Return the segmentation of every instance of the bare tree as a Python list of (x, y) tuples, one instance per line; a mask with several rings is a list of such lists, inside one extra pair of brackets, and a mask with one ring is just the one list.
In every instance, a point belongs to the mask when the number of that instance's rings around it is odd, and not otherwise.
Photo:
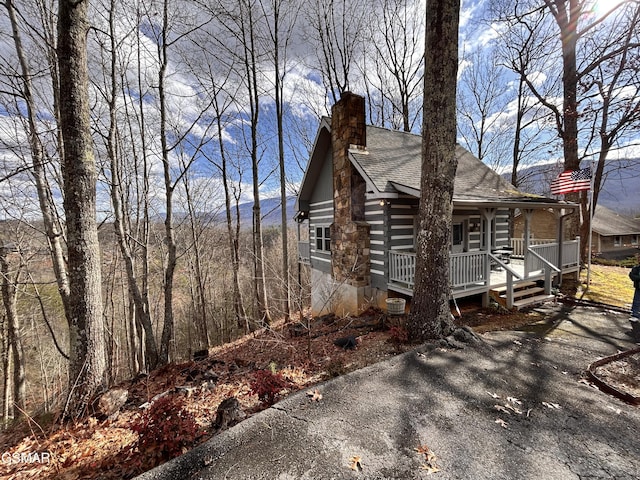
[[(205, 202), (198, 202), (198, 197), (212, 198), (208, 195), (203, 195), (203, 191), (197, 192), (191, 184), (190, 175), (186, 175), (182, 177), (189, 221), (190, 244), (191, 258), (190, 262), (195, 284), (192, 288), (193, 316), (197, 335), (198, 349), (208, 348), (211, 344), (211, 338), (208, 326), (208, 303), (206, 286), (209, 280), (203, 261), (203, 247), (202, 236), (215, 215), (215, 211), (208, 210), (204, 216)], [(205, 185), (198, 190), (205, 189), (211, 185)], [(212, 250), (216, 250), (210, 243), (208, 247)], [(198, 206), (202, 206), (204, 210), (198, 210)]]
[(10, 350), (11, 348), (9, 340), (7, 320), (6, 315), (0, 315), (0, 351), (2, 374), (2, 428), (5, 429), (8, 427), (11, 417), (11, 411), (10, 407), (11, 403), (11, 394), (12, 389), (10, 372), (11, 366), (11, 355)]
[[(640, 61), (640, 3), (635, 1), (635, 7), (621, 13), (621, 19), (615, 25), (611, 35), (618, 49), (597, 58), (582, 68), (581, 85), (584, 91), (583, 114), (591, 121), (587, 149), (593, 141), (596, 168), (594, 173), (593, 209), (597, 204), (600, 190), (604, 180), (606, 161), (610, 152), (626, 140), (632, 139), (638, 146), (637, 133), (640, 128), (640, 77), (638, 65)], [(582, 238), (588, 238), (590, 215), (583, 205), (583, 216), (586, 220), (582, 223), (580, 233)], [(588, 48), (597, 49), (601, 43), (598, 38), (590, 38)], [(583, 258), (587, 256), (584, 249)]]
[[(127, 201), (131, 194), (128, 190), (128, 185), (122, 150), (119, 146), (119, 138), (123, 137), (118, 124), (118, 100), (122, 95), (122, 90), (128, 85), (123, 85), (120, 81), (124, 76), (119, 67), (119, 54), (118, 49), (120, 41), (117, 36), (116, 27), (116, 18), (120, 13), (115, 0), (111, 0), (109, 6), (105, 10), (109, 13), (106, 22), (109, 31), (104, 31), (98, 40), (107, 58), (102, 67), (105, 85), (97, 89), (103, 93), (103, 97), (108, 109), (107, 135), (103, 135), (106, 151), (106, 156), (109, 160), (109, 186), (114, 218), (113, 224), (124, 264), (129, 294), (132, 300), (134, 309), (132, 313), (135, 317), (133, 324), (140, 324), (144, 332), (144, 354), (141, 358), (141, 363), (137, 367), (142, 370), (153, 369), (158, 365), (159, 357), (148, 301), (144, 288), (146, 282), (143, 269), (143, 279), (139, 279), (136, 264), (136, 250), (140, 243), (133, 231)], [(146, 203), (148, 199), (142, 199)]]
[(460, 75), (458, 97), (458, 130), (464, 141), (464, 146), (478, 158), (495, 169), (504, 166), (505, 159), (509, 159), (508, 150), (509, 142), (508, 136), (510, 124), (503, 115), (507, 112), (510, 99), (508, 81), (505, 77), (505, 73), (498, 64), (498, 60), (493, 49), (488, 47), (482, 50), (475, 50), (466, 57), (465, 67)]
[[(510, 28), (530, 32), (522, 39), (529, 39), (534, 34), (536, 49), (530, 51), (530, 63), (520, 73), (530, 91), (549, 112), (557, 135), (561, 141), (565, 169), (578, 170), (583, 159), (594, 156), (598, 159), (595, 175), (593, 195), (596, 200), (600, 190), (609, 146), (630, 139), (629, 133), (637, 126), (638, 83), (637, 68), (632, 66), (640, 51), (638, 17), (639, 3), (633, 0), (619, 2), (600, 15), (587, 15), (590, 4), (577, 0), (545, 0), (541, 2), (520, 2), (514, 6), (508, 3), (499, 16)], [(569, 193), (567, 199), (582, 203), (583, 233), (589, 229), (586, 193)], [(559, 69), (562, 73), (552, 82), (546, 82), (543, 88), (537, 80), (543, 71), (546, 75)], [(573, 217), (568, 225), (570, 234), (578, 233), (578, 217)], [(583, 234), (582, 259), (586, 257), (586, 236)], [(563, 102), (555, 101), (559, 95)], [(618, 120), (610, 122), (612, 116)], [(562, 69), (557, 68), (561, 61)], [(612, 95), (616, 100), (610, 101)]]
[(283, 282), (283, 299), (282, 306), (285, 319), (290, 317), (290, 281), (288, 245), (287, 185), (286, 174), (284, 120), (285, 101), (284, 96), (285, 79), (288, 67), (288, 51), (293, 38), (293, 33), (297, 20), (300, 7), (294, 2), (287, 0), (270, 0), (268, 5), (265, 0), (260, 0), (261, 7), (267, 26), (267, 33), (272, 47), (272, 59), (275, 79), (274, 88), (274, 96), (276, 111), (279, 177), (280, 181), (281, 227), (282, 269), (281, 273)]
[[(164, 190), (164, 236), (163, 243), (166, 250), (163, 272), (164, 316), (159, 355), (159, 365), (170, 362), (172, 346), (174, 341), (174, 282), (178, 259), (178, 247), (176, 237), (176, 228), (174, 216), (174, 196), (177, 186), (181, 184), (183, 177), (196, 159), (200, 146), (195, 145), (189, 160), (175, 171), (174, 165), (179, 157), (176, 153), (196, 128), (207, 110), (207, 106), (200, 108), (194, 118), (185, 118), (180, 111), (172, 112), (170, 105), (172, 98), (168, 77), (170, 71), (170, 50), (183, 42), (187, 44), (190, 35), (204, 27), (210, 20), (208, 16), (200, 17), (200, 11), (190, 12), (180, 8), (182, 5), (163, 0), (157, 5), (143, 5), (144, 10), (143, 14), (149, 24), (154, 26), (151, 33), (156, 49), (158, 67), (156, 80), (157, 98), (158, 126)], [(175, 118), (171, 118), (171, 113), (175, 113)], [(156, 21), (159, 14), (161, 21)], [(197, 95), (190, 99), (194, 101)]]
[(238, 180), (236, 184), (232, 181), (231, 170), (224, 139), (225, 118), (230, 104), (230, 99), (221, 88), (220, 93), (215, 95), (213, 105), (216, 116), (216, 121), (218, 145), (218, 159), (210, 158), (208, 159), (220, 172), (223, 184), (225, 211), (225, 216), (232, 269), (232, 298), (233, 308), (236, 324), (239, 328), (249, 329), (248, 321), (241, 292), (239, 275), (240, 263), (240, 220), (239, 203), (242, 191), (242, 169), (238, 166)]
[(370, 6), (368, 2), (361, 0), (350, 1), (344, 0), (314, 0), (308, 4), (307, 19), (311, 28), (317, 50), (318, 63), (326, 88), (329, 92), (331, 105), (336, 103), (344, 92), (353, 87), (353, 76), (352, 71), (361, 52), (364, 39), (367, 15), (365, 13)]
[(101, 291), (101, 265), (96, 220), (96, 170), (90, 127), (87, 56), (88, 0), (60, 0), (58, 8), (58, 58), (60, 77), (60, 124), (63, 140), (63, 152), (64, 206), (68, 238), (68, 272), (70, 289), (68, 315), (70, 334), (69, 395), (65, 413), (67, 418), (75, 418), (84, 413), (92, 396), (100, 390), (105, 383), (106, 364)]
[(407, 325), (411, 338), (418, 340), (440, 338), (449, 334), (452, 329), (449, 301), (450, 292), (449, 263), (451, 234), (453, 186), (457, 163), (455, 155), (456, 137), (456, 85), (458, 62), (458, 28), (460, 4), (458, 0), (427, 0), (427, 22), (426, 31), (423, 130), (420, 207), (419, 228), (416, 241), (417, 251), (414, 293)]
[[(68, 318), (70, 318), (68, 303), (70, 292), (65, 253), (65, 246), (64, 229), (55, 206), (54, 198), (46, 170), (47, 165), (50, 161), (44, 148), (38, 126), (35, 92), (32, 80), (34, 77), (29, 66), (23, 45), (21, 32), (12, 0), (7, 0), (5, 4), (11, 24), (16, 54), (21, 68), (15, 75), (20, 79), (22, 94), (27, 110), (27, 123), (26, 130), (28, 134), (31, 158), (32, 170), (45, 230), (50, 247), (53, 266), (64, 308)], [(56, 43), (52, 44), (53, 38), (49, 38), (46, 43), (48, 55), (50, 62), (54, 101), (54, 114), (58, 114), (57, 101), (59, 94), (56, 60), (53, 52)], [(43, 24), (43, 33), (49, 32), (47, 25)]]
[[(520, 186), (528, 180), (523, 175), (521, 168), (538, 160), (546, 159), (550, 145), (550, 141), (543, 131), (545, 123), (546, 110), (529, 91), (526, 81), (526, 73), (535, 60), (538, 41), (542, 41), (540, 37), (543, 26), (535, 23), (533, 28), (511, 29), (506, 31), (499, 37), (498, 50), (498, 56), (502, 66), (517, 74), (515, 97), (511, 99), (511, 109), (515, 116), (515, 122), (510, 118), (512, 136), (511, 165), (511, 183), (515, 186)], [(542, 17), (538, 17), (535, 21), (540, 21)]]
[(390, 125), (394, 129), (401, 129), (407, 132), (412, 131), (416, 123), (420, 118), (422, 106), (420, 100), (424, 71), (424, 15), (420, 14), (421, 2), (410, 0), (383, 0), (379, 6), (373, 8), (370, 18), (369, 49), (365, 49), (360, 68), (367, 90), (374, 89), (375, 93), (369, 92), (368, 99), (371, 121), (382, 126)]
[[(2, 300), (7, 324), (7, 350), (6, 354), (11, 356), (12, 361), (13, 375), (9, 376), (9, 362), (5, 361), (5, 393), (4, 397), (5, 407), (5, 422), (8, 417), (15, 417), (15, 410), (26, 411), (26, 369), (25, 354), (17, 308), (17, 288), (22, 268), (21, 261), (17, 268), (11, 263), (10, 256), (21, 258), (19, 255), (15, 255), (15, 247), (10, 244), (0, 244), (0, 268)], [(6, 390), (12, 390), (12, 400), (11, 405), (7, 405)], [(12, 389), (6, 388), (12, 384)]]

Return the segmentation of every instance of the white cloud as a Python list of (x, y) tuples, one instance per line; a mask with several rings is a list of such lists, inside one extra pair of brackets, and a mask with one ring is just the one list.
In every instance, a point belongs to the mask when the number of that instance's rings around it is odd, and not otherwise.
[(473, 20), (478, 10), (482, 6), (483, 2), (481, 1), (467, 0), (463, 0), (460, 7), (459, 26), (462, 29), (466, 28)]

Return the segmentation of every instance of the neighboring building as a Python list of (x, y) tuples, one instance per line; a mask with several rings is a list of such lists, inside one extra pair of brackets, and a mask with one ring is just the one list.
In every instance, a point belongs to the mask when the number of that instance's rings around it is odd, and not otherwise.
[[(312, 311), (316, 314), (327, 311), (356, 313), (371, 303), (383, 305), (387, 296), (397, 295), (412, 296), (415, 267), (415, 247), (421, 170), (421, 136), (365, 125), (364, 98), (347, 92), (332, 110), (332, 117), (322, 119), (296, 204), (296, 220), (309, 223), (309, 245), (300, 247), (301, 261), (311, 265)], [(530, 251), (519, 272), (495, 251), (510, 248), (508, 222), (509, 210), (520, 209), (531, 214), (534, 210), (576, 208), (574, 204), (520, 192), (461, 146), (456, 146), (458, 165), (454, 186), (451, 258), (452, 297), (482, 294), (486, 304), (490, 290), (506, 286), (506, 303), (510, 307), (515, 305), (512, 281), (546, 279), (545, 292), (550, 293), (551, 279), (559, 255), (563, 254), (562, 271), (576, 271), (578, 267), (578, 242), (570, 242), (565, 249), (549, 246), (538, 252)], [(500, 266), (502, 279), (498, 281), (493, 272)]]
[(592, 226), (592, 252), (607, 258), (625, 258), (633, 255), (640, 245), (640, 219), (635, 219), (621, 215), (603, 206), (599, 205), (595, 208)]
[[(625, 258), (632, 255), (640, 245), (640, 220), (621, 215), (606, 207), (598, 205), (595, 210), (592, 225), (592, 253), (606, 258)], [(557, 237), (557, 213), (550, 209), (535, 211), (531, 220), (530, 233), (530, 243), (548, 243)], [(524, 218), (518, 211), (514, 219), (514, 240), (523, 239), (524, 231)]]
[[(530, 239), (539, 239), (548, 241), (557, 237), (557, 222), (558, 212), (551, 209), (541, 209), (535, 211), (531, 219), (530, 232)], [(524, 236), (524, 218), (520, 211), (517, 211), (514, 216), (514, 230), (513, 239), (522, 239)]]

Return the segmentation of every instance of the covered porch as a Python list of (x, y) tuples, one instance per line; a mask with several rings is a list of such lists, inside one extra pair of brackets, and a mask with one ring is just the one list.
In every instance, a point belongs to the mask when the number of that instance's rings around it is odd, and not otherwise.
[[(460, 298), (479, 294), (483, 294), (483, 304), (488, 304), (489, 292), (502, 295), (506, 308), (518, 308), (528, 303), (518, 297), (525, 295), (517, 293), (518, 285), (531, 285), (535, 282), (543, 283), (543, 287), (535, 287), (541, 295), (551, 295), (554, 278), (560, 278), (561, 274), (578, 272), (580, 264), (579, 251), (580, 238), (571, 241), (542, 243), (534, 245), (516, 245), (518, 240), (512, 240), (513, 251), (522, 251), (522, 258), (513, 258), (507, 259), (502, 255), (488, 251), (477, 251), (461, 253), (450, 253), (450, 280), (453, 298)], [(416, 253), (389, 251), (389, 269), (388, 290), (412, 296), (415, 276)]]

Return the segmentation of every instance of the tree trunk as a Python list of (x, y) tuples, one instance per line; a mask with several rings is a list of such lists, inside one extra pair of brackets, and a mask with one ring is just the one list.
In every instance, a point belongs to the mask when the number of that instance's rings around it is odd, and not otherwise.
[[(576, 54), (578, 21), (581, 14), (581, 6), (579, 0), (545, 0), (546, 5), (552, 12), (559, 27), (562, 50), (563, 73), (562, 75), (563, 95), (562, 126), (558, 132), (562, 140), (564, 157), (564, 170), (577, 170), (581, 167), (578, 148), (578, 104), (577, 100), (578, 78)], [(568, 216), (565, 224), (566, 230), (570, 238), (574, 238), (579, 233), (580, 217), (580, 210), (576, 210)], [(580, 199), (587, 194), (583, 192), (576, 192), (565, 195), (565, 200), (580, 203)]]
[(70, 288), (68, 320), (70, 332), (69, 395), (64, 418), (77, 418), (83, 414), (91, 399), (104, 385), (106, 365), (101, 290), (101, 265), (95, 212), (96, 206), (96, 166), (93, 154), (90, 121), (90, 111), (88, 91), (87, 42), (88, 23), (87, 14), (89, 0), (60, 0), (58, 11), (58, 57), (60, 76), (60, 125), (63, 141), (63, 154), (62, 164), (65, 214), (67, 225), (68, 243), (68, 267)]
[(10, 366), (10, 356), (9, 352), (10, 348), (8, 337), (6, 316), (0, 316), (0, 333), (1, 351), (0, 351), (2, 371), (2, 429), (6, 429), (9, 426), (11, 397), (11, 378), (9, 374)]
[(417, 237), (417, 258), (414, 293), (407, 325), (411, 339), (420, 341), (447, 336), (452, 329), (449, 301), (450, 291), (450, 279), (449, 274), (452, 214), (452, 203), (454, 180), (457, 164), (455, 153), (456, 143), (456, 85), (458, 58), (458, 24), (460, 4), (458, 0), (427, 0), (427, 24), (425, 54), (425, 74), (420, 212), (419, 230)]
[(253, 202), (253, 243), (254, 265), (254, 290), (257, 306), (257, 312), (260, 324), (269, 324), (271, 320), (265, 282), (264, 267), (264, 252), (262, 232), (260, 197), (259, 156), (258, 147), (258, 122), (260, 117), (259, 112), (260, 105), (259, 98), (257, 71), (257, 57), (256, 35), (252, 8), (251, 4), (246, 5), (242, 2), (247, 11), (240, 12), (243, 39), (244, 59), (243, 59), (246, 72), (250, 107), (251, 128), (251, 151), (250, 151), (252, 170)]
[(208, 348), (211, 344), (208, 328), (206, 286), (207, 280), (202, 267), (201, 241), (197, 216), (198, 214), (195, 208), (190, 190), (188, 175), (185, 175), (183, 179), (189, 216), (191, 239), (193, 250), (192, 270), (195, 277), (195, 293), (192, 288), (192, 296), (194, 312), (194, 321), (196, 328), (198, 340), (198, 350)]
[[(29, 143), (33, 169), (33, 174), (45, 231), (49, 245), (51, 258), (59, 293), (60, 293), (66, 317), (70, 316), (68, 301), (69, 293), (69, 281), (67, 273), (67, 266), (63, 246), (63, 229), (55, 210), (53, 196), (46, 177), (45, 167), (46, 163), (45, 155), (36, 124), (37, 111), (33, 94), (32, 75), (28, 66), (23, 48), (19, 29), (12, 0), (7, 0), (5, 4), (11, 24), (16, 53), (21, 67), (21, 77), (24, 99), (27, 112)], [(58, 80), (55, 74), (57, 70), (52, 61), (52, 78), (54, 89), (54, 98), (59, 98)]]
[(13, 403), (18, 410), (25, 411), (26, 405), (26, 377), (25, 356), (20, 329), (16, 301), (17, 289), (16, 287), (19, 275), (19, 272), (14, 275), (11, 275), (9, 262), (7, 253), (4, 247), (0, 246), (0, 270), (2, 277), (2, 299), (7, 320), (7, 335), (13, 361), (13, 376), (12, 380), (13, 394)]
[(165, 204), (166, 211), (165, 216), (165, 242), (167, 251), (164, 268), (164, 321), (161, 340), (159, 364), (164, 365), (170, 362), (170, 354), (174, 336), (173, 295), (174, 274), (177, 263), (177, 248), (173, 220), (173, 198), (174, 188), (170, 170), (169, 149), (167, 138), (167, 112), (165, 86), (165, 75), (168, 62), (168, 40), (167, 35), (168, 31), (168, 0), (163, 1), (163, 21), (161, 38), (158, 49), (160, 64), (158, 83), (158, 93), (160, 105), (160, 139), (162, 147), (162, 158), (166, 199)]
[(146, 364), (141, 365), (143, 369), (153, 370), (158, 364), (158, 351), (155, 339), (149, 307), (145, 297), (142, 292), (136, 272), (134, 255), (129, 245), (129, 239), (133, 237), (126, 220), (127, 213), (123, 207), (125, 196), (122, 186), (122, 178), (117, 149), (117, 104), (116, 100), (117, 94), (116, 70), (117, 52), (115, 21), (112, 14), (115, 10), (115, 0), (112, 0), (112, 6), (109, 20), (111, 49), (110, 68), (111, 72), (109, 96), (107, 100), (109, 107), (109, 128), (107, 140), (107, 153), (110, 161), (111, 181), (110, 190), (114, 216), (114, 227), (120, 251), (124, 260), (129, 293), (132, 297), (136, 319), (142, 326), (145, 332), (145, 354)]
[[(229, 184), (228, 163), (224, 140), (224, 130), (221, 120), (223, 116), (223, 111), (220, 107), (217, 98), (214, 98), (213, 104), (217, 118), (217, 130), (218, 144), (220, 152), (221, 164), (217, 165), (221, 173), (223, 185), (225, 201), (225, 212), (227, 231), (232, 267), (232, 300), (235, 319), (238, 328), (246, 329), (247, 319), (240, 287), (239, 274), (240, 261), (239, 254), (240, 218), (238, 204), (240, 192), (236, 192), (235, 201), (235, 228), (232, 216), (232, 192)], [(241, 184), (241, 178), (239, 178), (237, 183)], [(224, 338), (224, 331), (221, 336)]]
[(283, 122), (284, 108), (283, 91), (284, 76), (286, 73), (286, 68), (281, 74), (280, 57), (280, 3), (276, 0), (273, 4), (274, 25), (272, 35), (274, 51), (275, 87), (275, 96), (277, 128), (280, 183), (281, 211), (281, 235), (282, 263), (283, 301), (282, 305), (285, 321), (288, 321), (290, 314), (290, 293), (289, 270), (287, 204), (285, 164), (285, 156)]

